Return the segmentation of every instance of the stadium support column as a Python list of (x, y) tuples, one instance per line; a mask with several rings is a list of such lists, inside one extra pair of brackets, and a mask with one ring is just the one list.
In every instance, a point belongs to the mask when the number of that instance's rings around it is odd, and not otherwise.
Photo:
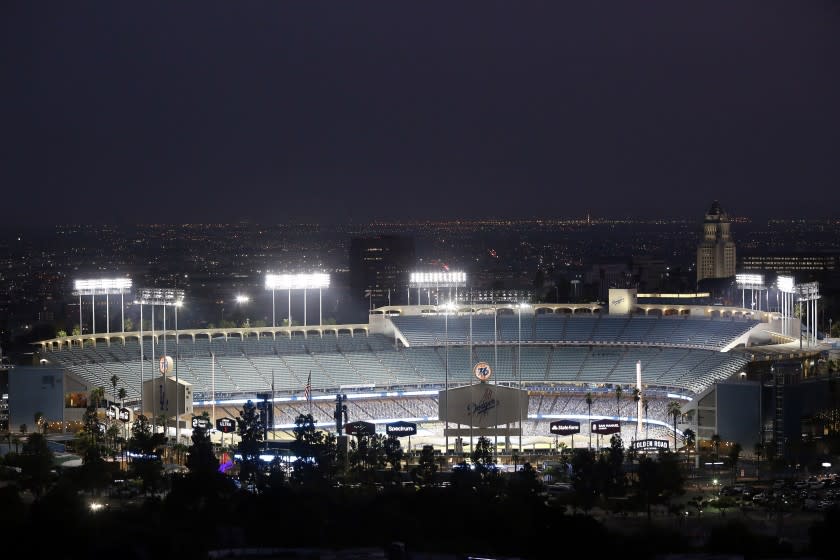
[[(641, 433), (642, 427), (642, 407), (641, 398), (639, 398), (636, 403), (637, 429), (637, 433)], [(638, 392), (637, 396), (641, 396), (642, 387), (641, 380), (641, 364), (640, 360), (637, 360), (636, 369), (636, 388)]]
[(444, 313), (445, 319), (445, 380), (444, 403), (445, 438), (445, 450), (444, 455), (448, 455), (449, 446), (448, 444), (449, 440), (448, 428), (449, 430), (448, 419), (448, 398), (449, 364), (449, 353), (448, 330), (448, 311)]

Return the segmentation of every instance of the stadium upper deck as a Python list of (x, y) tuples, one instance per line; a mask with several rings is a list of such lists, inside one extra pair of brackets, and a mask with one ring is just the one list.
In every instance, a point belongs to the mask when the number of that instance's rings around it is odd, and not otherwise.
[(180, 378), (192, 384), (195, 400), (226, 396), (247, 396), (273, 389), (282, 395), (301, 393), (311, 371), (314, 394), (356, 390), (393, 391), (442, 387), (447, 377), (451, 387), (471, 382), (472, 364), (485, 360), (494, 368), (494, 381), (534, 388), (561, 385), (589, 386), (635, 383), (635, 363), (641, 361), (644, 385), (695, 394), (741, 370), (748, 359), (744, 354), (724, 351), (744, 342), (759, 321), (741, 318), (716, 319), (691, 317), (530, 315), (480, 315), (482, 314), (379, 316), (368, 325), (334, 325), (319, 327), (216, 329), (189, 330), (143, 333), (143, 357), (141, 373), (140, 333), (117, 333), (77, 336), (41, 341), (39, 359), (60, 364), (92, 386), (108, 386), (110, 377), (117, 374), (132, 400), (138, 398), (141, 378), (148, 379), (157, 372), (156, 358), (165, 353), (176, 358)]

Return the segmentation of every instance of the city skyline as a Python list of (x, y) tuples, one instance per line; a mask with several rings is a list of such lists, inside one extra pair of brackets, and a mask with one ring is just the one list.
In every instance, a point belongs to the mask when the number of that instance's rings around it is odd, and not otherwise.
[(228, 3), (189, 2), (167, 7), (96, 2), (70, 8), (60, 3), (8, 3), (3, 7), (4, 74), (13, 77), (0, 94), (5, 127), (1, 173), (6, 224), (255, 222), (261, 223), (471, 219), (483, 216), (522, 219), (582, 216), (691, 218), (717, 198), (732, 216), (832, 216), (840, 199), (838, 149), (840, 78), (833, 69), (840, 46), (840, 11), (835, 3), (742, 2), (727, 5), (677, 6), (670, 3), (588, 5), (459, 3), (441, 8), (372, 3), (275, 3), (232, 8)]

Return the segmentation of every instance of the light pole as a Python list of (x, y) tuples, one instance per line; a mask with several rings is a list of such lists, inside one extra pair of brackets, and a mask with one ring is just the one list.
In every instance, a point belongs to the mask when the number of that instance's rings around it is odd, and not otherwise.
[(522, 443), (523, 435), (523, 423), (522, 400), (522, 386), (521, 363), (521, 316), (523, 308), (527, 308), (530, 306), (526, 303), (519, 303), (517, 307), (518, 309), (518, 337), (517, 360), (517, 373), (519, 390), (518, 393), (517, 402), (519, 410), (519, 453), (521, 454), (523, 447)]

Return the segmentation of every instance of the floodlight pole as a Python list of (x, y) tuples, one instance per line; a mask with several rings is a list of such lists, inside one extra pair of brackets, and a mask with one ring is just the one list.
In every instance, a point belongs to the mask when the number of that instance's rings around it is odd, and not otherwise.
[(303, 287), (303, 323), (304, 327), (307, 326), (307, 289)]
[(110, 334), (110, 325), (109, 306), (109, 296), (106, 292), (106, 334)]
[(140, 308), (139, 342), (140, 344), (140, 377), (141, 381), (140, 386), (140, 414), (144, 413), (143, 403), (144, 405), (143, 394), (144, 372), (144, 351), (143, 328), (143, 305), (141, 301)]
[(322, 290), (320, 287), (318, 291), (319, 293), (319, 326), (323, 326), (322, 311)]
[(178, 329), (178, 306), (176, 302), (175, 309), (175, 332), (176, 340), (175, 375), (176, 387), (175, 391), (176, 395), (176, 445), (180, 440), (180, 416), (179, 397), (180, 389), (178, 372), (179, 352)]
[(152, 303), (151, 330), (151, 340), (152, 362), (153, 369), (151, 377), (153, 382), (152, 387), (152, 393), (153, 423), (152, 421), (154, 433), (157, 433), (156, 424), (157, 419), (156, 414), (157, 411), (154, 387), (156, 383), (155, 378), (154, 370), (156, 358), (155, 351), (155, 330), (154, 326), (155, 312), (155, 305)]
[(448, 445), (449, 439), (448, 428), (449, 430), (448, 421), (448, 385), (449, 363), (448, 325), (448, 313), (445, 309), (445, 389), (444, 393), (445, 399), (444, 413), (445, 427), (445, 451), (444, 455), (448, 454), (449, 447)]
[(95, 325), (95, 294), (93, 293), (91, 294), (92, 302), (92, 334), (96, 334)]
[[(291, 305), (291, 286), (288, 290), (288, 322), (288, 326), (290, 327), (292, 326)], [(290, 334), (291, 336), (291, 332), (290, 330)]]
[(522, 435), (523, 435), (521, 398), (522, 394), (521, 362), (521, 318), (522, 304), (520, 303), (518, 307), (518, 338), (517, 361), (517, 371), (519, 388), (517, 401), (519, 412), (519, 452), (521, 455), (522, 449)]
[(124, 312), (125, 307), (124, 304), (124, 292), (121, 288), (120, 296), (121, 294), (121, 332), (125, 333)]
[(272, 289), (272, 327), (276, 329), (276, 315), (275, 308), (276, 310), (275, 301), (275, 290), (273, 286)]
[(83, 334), (82, 311), (82, 296), (80, 293), (79, 298), (79, 320), (80, 318), (79, 333), (80, 335)]

